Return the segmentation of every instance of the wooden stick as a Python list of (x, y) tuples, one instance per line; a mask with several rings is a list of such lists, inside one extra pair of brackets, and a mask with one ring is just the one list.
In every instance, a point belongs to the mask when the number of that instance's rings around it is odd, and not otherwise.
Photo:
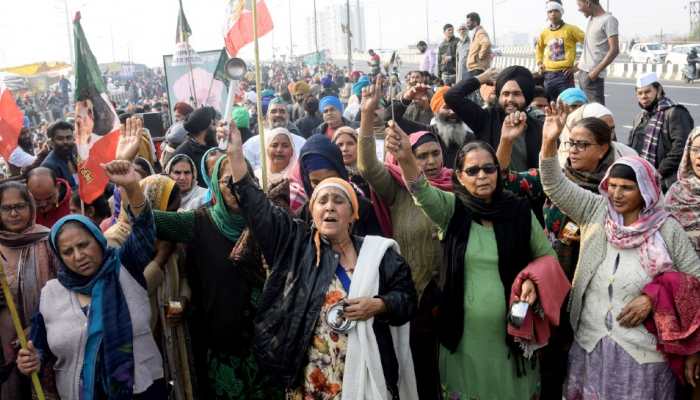
[[(14, 300), (8, 284), (3, 262), (0, 259), (0, 285), (11, 315), (12, 321), (22, 348), (27, 350), (28, 344), (21, 321), (20, 320)], [(39, 380), (38, 373), (35, 372), (31, 374), (31, 379), (36, 395), (39, 400), (45, 400), (45, 396)]]
[(253, 0), (252, 3), (253, 25), (254, 35), (255, 73), (257, 97), (257, 105), (256, 103), (259, 136), (260, 142), (260, 153), (262, 182), (261, 183), (264, 191), (268, 190), (267, 180), (266, 150), (265, 145), (265, 128), (262, 113), (262, 100), (261, 96), (262, 92), (260, 60), (259, 54), (258, 35), (257, 12), (257, 0)]

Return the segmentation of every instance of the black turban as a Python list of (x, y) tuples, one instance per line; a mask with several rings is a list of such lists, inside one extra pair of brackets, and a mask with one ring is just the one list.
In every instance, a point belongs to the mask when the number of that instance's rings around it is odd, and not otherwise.
[(532, 73), (527, 68), (520, 66), (512, 66), (503, 70), (498, 76), (496, 82), (496, 96), (500, 97), (501, 92), (506, 83), (513, 80), (517, 82), (525, 98), (526, 103), (525, 106), (529, 106), (534, 97), (535, 82)]
[(215, 115), (215, 110), (211, 107), (203, 107), (196, 110), (190, 114), (187, 120), (184, 124), (185, 130), (191, 135), (195, 135), (199, 133), (208, 129), (214, 119)]

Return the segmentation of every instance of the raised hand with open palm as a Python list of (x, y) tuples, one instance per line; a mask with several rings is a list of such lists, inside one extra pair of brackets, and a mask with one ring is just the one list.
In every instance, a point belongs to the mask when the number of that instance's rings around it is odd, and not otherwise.
[(126, 120), (125, 128), (121, 132), (116, 153), (116, 159), (120, 160), (133, 161), (138, 153), (139, 147), (141, 142), (141, 138), (144, 132), (143, 121), (137, 117), (131, 117)]

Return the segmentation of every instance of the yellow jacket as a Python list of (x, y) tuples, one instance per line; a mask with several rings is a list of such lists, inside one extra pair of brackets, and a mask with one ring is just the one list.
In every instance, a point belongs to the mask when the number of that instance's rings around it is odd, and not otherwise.
[(546, 72), (552, 72), (561, 71), (573, 67), (576, 60), (576, 43), (584, 43), (584, 32), (576, 26), (568, 24), (563, 24), (558, 30), (552, 30), (548, 28), (542, 31), (537, 42), (536, 49), (536, 60), (538, 65), (543, 64)]
[(476, 30), (473, 38), (470, 44), (467, 60), (467, 67), (469, 71), (478, 70), (487, 70), (490, 66), (492, 57), (491, 52), (491, 43), (487, 33), (483, 27), (479, 26)]

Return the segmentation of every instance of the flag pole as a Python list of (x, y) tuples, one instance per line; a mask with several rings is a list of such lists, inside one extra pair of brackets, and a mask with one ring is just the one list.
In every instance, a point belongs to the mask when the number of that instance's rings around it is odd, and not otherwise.
[(262, 91), (261, 78), (261, 73), (259, 52), (258, 35), (257, 6), (257, 0), (253, 0), (252, 3), (253, 23), (254, 41), (255, 70), (255, 74), (257, 97), (256, 105), (257, 113), (257, 119), (260, 143), (260, 154), (262, 178), (262, 186), (264, 191), (267, 191), (267, 175), (266, 152), (264, 135), (265, 133), (265, 128), (262, 113), (262, 100), (261, 95)]
[[(28, 349), (28, 344), (27, 339), (21, 322), (19, 317), (14, 299), (9, 287), (6, 276), (3, 262), (0, 259), (0, 286), (2, 286), (2, 292), (5, 298), (8, 309), (20, 343), (23, 349)], [(39, 380), (38, 373), (36, 372), (31, 374), (31, 379), (34, 390), (38, 400), (45, 400), (45, 396)]]

